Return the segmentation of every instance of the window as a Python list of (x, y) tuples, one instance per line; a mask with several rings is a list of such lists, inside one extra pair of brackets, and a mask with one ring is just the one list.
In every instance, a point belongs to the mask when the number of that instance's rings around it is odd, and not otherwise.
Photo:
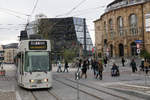
[(118, 32), (120, 36), (123, 36), (124, 35), (123, 30), (123, 19), (120, 15), (117, 19), (118, 28)]
[(106, 26), (106, 22), (104, 20), (104, 33), (107, 39), (107, 37)]
[(109, 26), (110, 34), (111, 38), (113, 38), (113, 34), (114, 36), (113, 31), (113, 22), (111, 18), (109, 21)]
[(48, 52), (27, 52), (26, 55), (26, 59), (25, 66), (24, 70), (27, 72), (31, 72), (40, 71), (38, 72), (46, 71), (50, 71), (51, 67), (50, 69), (50, 57), (49, 59), (50, 56)]
[(137, 16), (135, 14), (132, 14), (129, 16), (129, 20), (130, 32), (132, 35), (136, 35), (137, 33)]

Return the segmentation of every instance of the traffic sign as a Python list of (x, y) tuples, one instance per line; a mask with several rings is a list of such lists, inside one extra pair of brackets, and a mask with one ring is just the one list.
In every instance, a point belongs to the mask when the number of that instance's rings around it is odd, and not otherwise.
[(142, 43), (142, 40), (135, 40), (135, 43)]
[(140, 49), (137, 49), (137, 53), (139, 54), (140, 53)]

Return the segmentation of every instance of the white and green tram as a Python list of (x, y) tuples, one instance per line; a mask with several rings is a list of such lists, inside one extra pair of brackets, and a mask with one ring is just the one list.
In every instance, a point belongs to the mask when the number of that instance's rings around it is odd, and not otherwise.
[(17, 69), (17, 81), (19, 86), (29, 89), (44, 88), (48, 88), (52, 87), (52, 73), (51, 56), (51, 47), (50, 42), (49, 40), (45, 40), (37, 39), (35, 40), (24, 40), (20, 41), (18, 48), (16, 59), (15, 58)]

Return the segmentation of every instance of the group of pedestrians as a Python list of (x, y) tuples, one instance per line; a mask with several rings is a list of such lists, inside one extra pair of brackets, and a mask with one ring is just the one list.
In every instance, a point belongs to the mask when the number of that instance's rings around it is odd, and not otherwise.
[[(103, 70), (104, 70), (103, 66), (105, 67), (109, 66), (107, 65), (108, 63), (108, 59), (106, 56), (104, 59), (98, 58), (100, 59), (78, 59), (76, 65), (78, 69), (77, 68), (77, 72), (80, 72), (80, 78), (83, 78), (83, 76), (86, 80), (87, 76), (87, 70), (90, 69), (89, 65), (90, 66), (91, 65), (91, 70), (93, 70), (93, 74), (94, 74), (93, 76), (97, 79), (98, 79), (102, 80), (103, 78)], [(116, 76), (120, 76), (119, 65), (118, 67), (115, 61), (113, 61), (113, 64), (111, 68), (111, 75), (112, 77)], [(57, 64), (58, 66), (57, 72), (68, 72), (69, 72), (68, 70), (69, 66), (67, 60), (65, 60), (64, 69), (63, 71), (62, 71), (61, 67), (62, 69), (62, 65), (60, 61), (59, 60)], [(137, 65), (135, 61), (135, 59), (131, 59), (131, 62), (129, 63), (131, 67), (133, 73), (134, 73), (139, 70), (137, 70)], [(141, 64), (140, 66), (143, 71), (146, 70), (146, 75), (148, 72), (148, 68), (150, 64), (148, 65), (142, 58)], [(123, 68), (125, 65), (126, 60), (123, 57), (119, 60), (121, 61)]]
[(82, 59), (84, 60), (80, 59), (79, 59), (77, 64), (78, 68), (77, 72), (78, 70), (78, 72), (81, 71), (80, 79), (81, 77), (82, 79), (84, 75), (85, 79), (87, 78), (87, 70), (90, 69), (89, 67), (91, 64), (91, 69), (93, 70), (94, 76), (97, 80), (98, 79), (102, 80), (102, 76), (103, 68), (102, 60), (100, 58), (99, 60), (93, 59), (95, 60), (91, 59), (89, 62), (89, 59)]
[(68, 69), (69, 67), (67, 59), (65, 62), (64, 69), (63, 71), (62, 70), (62, 66), (63, 66), (61, 62), (62, 61), (58, 61), (57, 63), (58, 67), (57, 72), (64, 72), (69, 72)]
[(91, 62), (91, 69), (93, 70), (94, 76), (97, 80), (98, 76), (100, 77), (98, 78), (102, 80), (103, 76), (102, 78), (103, 74), (102, 76), (103, 72), (102, 74), (103, 70), (103, 64), (102, 59), (96, 60), (97, 59), (92, 59)]

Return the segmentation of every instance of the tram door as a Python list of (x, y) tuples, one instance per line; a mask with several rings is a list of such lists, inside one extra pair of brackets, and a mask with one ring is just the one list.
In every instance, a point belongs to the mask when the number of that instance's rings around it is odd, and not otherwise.
[(18, 75), (17, 76), (19, 84), (20, 83), (22, 83), (22, 79), (23, 71), (23, 67), (24, 61), (23, 63), (24, 59), (23, 61), (24, 57), (24, 55), (22, 54), (21, 53), (18, 57), (18, 71), (17, 69), (18, 73), (17, 71)]

